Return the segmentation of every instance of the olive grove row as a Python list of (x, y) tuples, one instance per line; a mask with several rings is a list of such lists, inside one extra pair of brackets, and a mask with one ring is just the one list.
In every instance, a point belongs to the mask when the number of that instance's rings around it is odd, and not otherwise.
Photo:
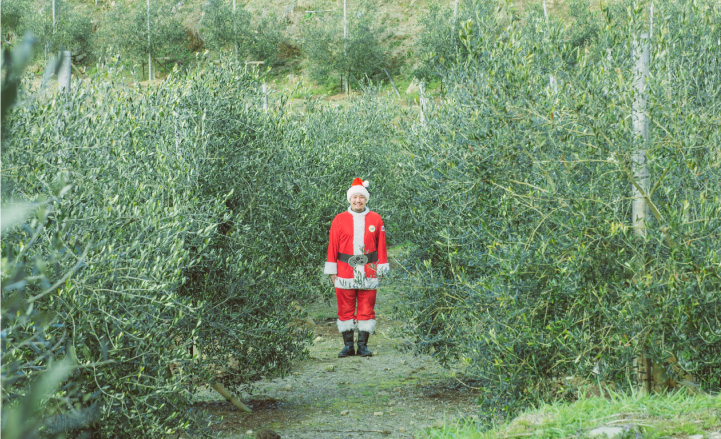
[[(20, 95), (20, 104), (3, 121), (2, 351), (3, 435), (26, 438), (40, 430), (108, 437), (160, 437), (172, 433), (202, 434), (209, 421), (193, 409), (193, 391), (208, 381), (241, 390), (261, 377), (285, 374), (303, 353), (310, 336), (302, 324), (304, 304), (333, 294), (321, 274), (328, 228), (333, 215), (346, 207), (343, 195), (352, 176), (374, 180), (372, 207), (384, 215), (389, 244), (403, 249), (392, 281), (405, 295), (397, 310), (415, 336), (419, 350), (429, 352), (481, 388), (484, 417), (506, 416), (536, 401), (569, 398), (590, 387), (629, 388), (653, 374), (655, 387), (720, 388), (721, 334), (721, 255), (719, 249), (721, 227), (720, 10), (714, 1), (671, 1), (655, 7), (652, 32), (649, 3), (622, 1), (595, 12), (579, 10), (575, 28), (535, 7), (520, 13), (487, 1), (465, 4), (452, 59), (437, 58), (434, 69), (443, 76), (444, 93), (431, 99), (423, 125), (414, 108), (405, 108), (369, 87), (345, 108), (308, 100), (301, 111), (291, 111), (284, 100), (264, 113), (258, 83), (232, 54), (218, 65), (173, 75), (150, 89), (127, 86), (109, 67), (68, 94)], [(630, 209), (639, 187), (634, 156), (640, 148), (632, 117), (637, 97), (632, 47), (648, 32), (650, 63), (646, 84), (649, 137), (644, 146), (650, 185), (641, 192), (649, 213), (639, 234)]]

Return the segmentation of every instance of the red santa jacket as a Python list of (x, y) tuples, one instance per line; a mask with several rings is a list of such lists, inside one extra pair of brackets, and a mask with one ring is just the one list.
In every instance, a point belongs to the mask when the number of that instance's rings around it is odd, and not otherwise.
[[(376, 289), (378, 285), (377, 274), (389, 271), (389, 264), (387, 260), (385, 229), (380, 215), (366, 208), (363, 212), (358, 213), (349, 208), (348, 211), (339, 214), (334, 218), (330, 230), (328, 252), (324, 273), (337, 275), (335, 286), (339, 288), (350, 289)], [(358, 265), (354, 268), (347, 262), (342, 261), (339, 252), (348, 255), (365, 255), (372, 254), (377, 251), (377, 261), (367, 263), (363, 266)]]

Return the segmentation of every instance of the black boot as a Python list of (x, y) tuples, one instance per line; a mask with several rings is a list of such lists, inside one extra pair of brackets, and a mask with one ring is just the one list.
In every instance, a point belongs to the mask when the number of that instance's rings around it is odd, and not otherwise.
[(366, 331), (359, 331), (357, 343), (357, 355), (364, 357), (368, 357), (372, 356), (372, 352), (367, 348), (367, 343), (370, 333)]
[(339, 358), (341, 358), (355, 355), (354, 346), (354, 333), (353, 329), (348, 331), (342, 332), (343, 339), (345, 345), (343, 349), (338, 355)]

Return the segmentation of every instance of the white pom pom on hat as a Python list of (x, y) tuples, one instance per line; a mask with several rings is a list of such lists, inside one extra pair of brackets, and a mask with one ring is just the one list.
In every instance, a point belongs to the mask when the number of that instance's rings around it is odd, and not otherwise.
[(351, 187), (348, 190), (347, 195), (347, 199), (350, 204), (351, 197), (355, 194), (362, 194), (368, 202), (370, 197), (367, 188), (369, 187), (369, 183), (366, 179), (366, 182), (359, 178), (355, 178), (352, 183)]

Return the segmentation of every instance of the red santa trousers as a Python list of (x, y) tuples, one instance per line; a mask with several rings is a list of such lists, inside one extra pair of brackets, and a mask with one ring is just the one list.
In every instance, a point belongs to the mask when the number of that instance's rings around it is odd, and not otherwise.
[(375, 315), (374, 308), (376, 300), (376, 290), (346, 289), (336, 288), (336, 294), (338, 306), (338, 321), (356, 320), (360, 321), (367, 320), (375, 320)]

